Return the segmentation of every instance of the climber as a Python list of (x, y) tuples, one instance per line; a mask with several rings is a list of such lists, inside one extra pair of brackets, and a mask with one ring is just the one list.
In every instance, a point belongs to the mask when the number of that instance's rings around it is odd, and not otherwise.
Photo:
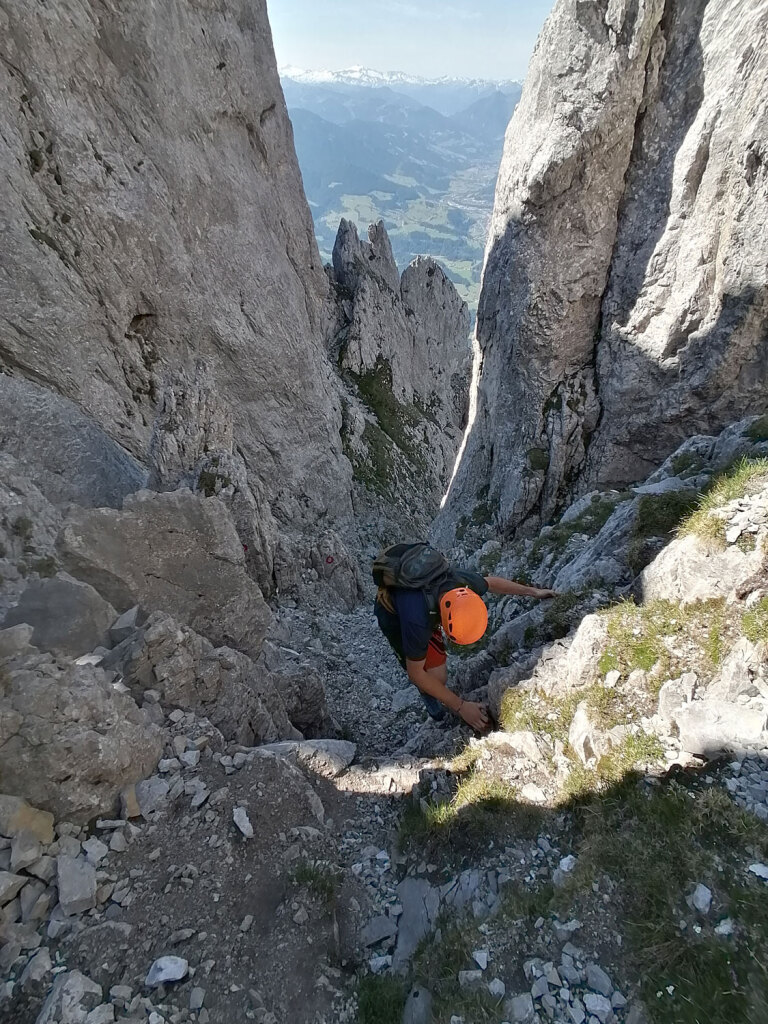
[(379, 625), (413, 684), (418, 688), (429, 715), (437, 721), (444, 716), (446, 707), (458, 715), (476, 732), (485, 732), (492, 723), (487, 708), (482, 704), (464, 700), (447, 687), (447, 661), (443, 633), (455, 644), (467, 645), (475, 643), (485, 634), (488, 621), (487, 609), (482, 598), (489, 591), (495, 594), (544, 599), (557, 596), (553, 590), (531, 587), (500, 577), (482, 575), (453, 566), (437, 551), (426, 544), (396, 544), (385, 549), (374, 561), (373, 576), (378, 588), (374, 611)]

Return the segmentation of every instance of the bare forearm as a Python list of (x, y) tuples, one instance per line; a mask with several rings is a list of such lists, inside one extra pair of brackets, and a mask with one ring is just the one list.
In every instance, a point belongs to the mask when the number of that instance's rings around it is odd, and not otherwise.
[(432, 674), (416, 665), (408, 664), (408, 676), (420, 691), (433, 697), (454, 712), (458, 712), (464, 701), (454, 693)]
[[(533, 587), (499, 577), (491, 576), (485, 578), (489, 588), (492, 593), (502, 595), (526, 597), (532, 597), (536, 598), (541, 596), (542, 592), (541, 588)], [(546, 591), (548, 596), (551, 592)]]

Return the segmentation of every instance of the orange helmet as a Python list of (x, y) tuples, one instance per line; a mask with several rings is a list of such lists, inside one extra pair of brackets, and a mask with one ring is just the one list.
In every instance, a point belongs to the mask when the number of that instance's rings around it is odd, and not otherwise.
[(446, 592), (440, 600), (441, 621), (444, 631), (452, 641), (458, 644), (472, 644), (479, 640), (486, 631), (488, 620), (487, 608), (481, 597), (473, 591), (465, 587), (459, 587)]

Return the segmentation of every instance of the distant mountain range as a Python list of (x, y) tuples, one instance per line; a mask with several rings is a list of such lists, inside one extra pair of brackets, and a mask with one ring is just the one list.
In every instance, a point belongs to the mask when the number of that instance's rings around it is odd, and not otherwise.
[(440, 260), (472, 308), (476, 306), (487, 226), (506, 127), (520, 95), (521, 83), (452, 78), (432, 80), (356, 67), (337, 72), (281, 69), (282, 83), (294, 129), (297, 151), (323, 257), (329, 259), (340, 217), (354, 219), (363, 231), (368, 223), (382, 217), (389, 231), (396, 259), (401, 267), (422, 252)]

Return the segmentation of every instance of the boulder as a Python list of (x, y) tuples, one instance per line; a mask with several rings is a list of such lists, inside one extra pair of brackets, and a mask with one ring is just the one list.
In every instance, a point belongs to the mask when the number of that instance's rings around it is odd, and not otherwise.
[(706, 687), (705, 696), (709, 699), (735, 701), (742, 696), (754, 697), (768, 693), (768, 645), (764, 642), (754, 644), (743, 636), (733, 645), (720, 666), (715, 677)]
[(23, 592), (17, 604), (6, 615), (2, 624), (3, 628), (25, 623), (33, 627), (32, 644), (42, 650), (59, 653), (75, 658), (100, 646), (110, 646), (109, 630), (116, 617), (116, 611), (93, 587), (64, 573), (59, 573), (54, 577), (32, 581)]
[(280, 755), (294, 757), (298, 763), (319, 774), (329, 778), (337, 778), (354, 760), (357, 745), (348, 741), (322, 739), (299, 742), (287, 742), (268, 744), (264, 748)]
[(14, 838), (21, 835), (30, 835), (45, 846), (53, 842), (54, 836), (53, 830), (54, 820), (53, 815), (46, 811), (37, 809), (19, 797), (0, 794), (0, 835), (10, 838)]
[[(124, 679), (137, 700), (141, 702), (145, 689), (157, 691), (162, 705), (195, 711), (199, 716), (208, 718), (226, 739), (248, 746), (283, 739), (298, 739), (300, 734), (292, 723), (283, 695), (275, 683), (276, 677), (259, 667), (246, 655), (227, 647), (216, 648), (206, 639), (162, 612), (155, 612), (143, 626), (105, 661), (108, 666), (119, 666)], [(305, 679), (297, 698), (303, 712), (302, 722), (312, 723), (314, 701), (302, 702), (301, 692), (312, 693)]]
[(246, 574), (243, 548), (227, 510), (217, 498), (205, 498), (185, 490), (166, 493), (140, 492), (126, 499), (122, 512), (109, 509), (72, 510), (64, 523), (57, 545), (63, 562), (75, 576), (90, 583), (120, 611), (139, 604), (149, 612), (164, 610), (218, 644), (230, 644), (247, 652), (257, 653), (272, 617), (257, 584)]
[[(19, 657), (7, 665), (0, 695), (0, 775), (6, 788), (64, 820), (83, 822), (100, 813), (110, 814), (122, 787), (151, 773), (164, 748), (161, 730), (151, 723), (129, 695), (112, 688), (102, 670), (35, 653)], [(47, 819), (21, 805), (6, 807), (11, 823), (23, 822), (39, 835)], [(44, 841), (51, 842), (49, 829)], [(0, 798), (1, 809), (7, 798)]]
[(578, 705), (569, 729), (568, 742), (584, 765), (598, 761), (613, 748), (621, 745), (630, 733), (630, 729), (626, 726), (617, 725), (608, 730), (602, 730), (592, 722), (586, 702), (582, 702)]
[(673, 721), (677, 729), (681, 749), (694, 755), (712, 759), (727, 753), (742, 755), (751, 750), (759, 749), (768, 745), (768, 703), (764, 700), (753, 700), (748, 705), (736, 704), (728, 701), (706, 698), (683, 705), (674, 715)]
[(763, 559), (759, 550), (747, 553), (732, 545), (722, 550), (696, 535), (688, 535), (670, 542), (642, 572), (636, 584), (638, 595), (644, 602), (660, 599), (688, 603), (728, 597), (742, 581), (756, 572)]
[(62, 973), (58, 975), (37, 1019), (36, 1024), (84, 1024), (88, 1013), (102, 1002), (102, 988), (77, 970)]
[(561, 641), (557, 641), (544, 651), (531, 677), (534, 687), (550, 696), (565, 696), (587, 686), (593, 681), (597, 671), (597, 666), (607, 638), (607, 622), (604, 615), (591, 614), (584, 617), (573, 635)]

